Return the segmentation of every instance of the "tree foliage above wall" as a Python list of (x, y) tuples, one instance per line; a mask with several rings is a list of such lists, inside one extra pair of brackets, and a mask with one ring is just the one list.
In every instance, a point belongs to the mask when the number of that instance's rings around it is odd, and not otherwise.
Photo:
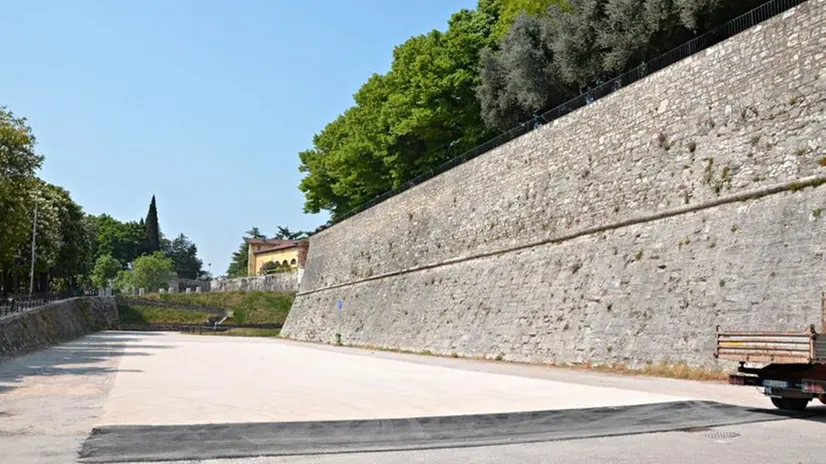
[(460, 10), (449, 19), (447, 31), (435, 30), (419, 35), (394, 48), (392, 65), (387, 73), (371, 75), (354, 96), (354, 105), (316, 134), (311, 148), (300, 153), (300, 172), (305, 173), (299, 187), (305, 194), (305, 212), (329, 211), (333, 219), (433, 168), (503, 131), (559, 104), (694, 37), (765, 2), (761, 0), (480, 0), (475, 10)]

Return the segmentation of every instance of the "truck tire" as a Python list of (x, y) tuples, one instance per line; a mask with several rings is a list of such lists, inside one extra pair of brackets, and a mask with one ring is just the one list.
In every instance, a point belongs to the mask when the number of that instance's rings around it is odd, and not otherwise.
[(798, 398), (782, 397), (778, 398), (772, 397), (771, 400), (775, 407), (782, 410), (795, 411), (803, 411), (809, 403), (810, 399), (804, 398)]

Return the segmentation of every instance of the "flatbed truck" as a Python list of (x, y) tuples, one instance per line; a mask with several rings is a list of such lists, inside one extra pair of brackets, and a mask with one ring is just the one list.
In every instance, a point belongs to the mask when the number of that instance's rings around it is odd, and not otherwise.
[[(733, 385), (762, 387), (764, 393), (777, 408), (784, 410), (801, 411), (815, 398), (826, 405), (826, 334), (817, 332), (813, 324), (801, 332), (773, 332), (721, 331), (719, 325), (716, 330), (716, 344), (714, 356), (719, 359), (730, 360), (739, 362), (737, 373), (729, 375), (728, 382)], [(821, 326), (826, 318), (826, 294), (821, 294)], [(751, 366), (756, 363), (759, 367)]]

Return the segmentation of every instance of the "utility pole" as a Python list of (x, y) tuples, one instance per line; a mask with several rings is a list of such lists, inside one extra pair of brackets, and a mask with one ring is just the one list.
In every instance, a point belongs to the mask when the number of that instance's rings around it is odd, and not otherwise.
[(38, 201), (35, 199), (34, 217), (33, 224), (33, 232), (31, 248), (31, 259), (30, 282), (30, 296), (33, 295), (34, 285), (34, 273), (36, 254), (36, 247), (35, 249), (36, 241), (37, 213)]

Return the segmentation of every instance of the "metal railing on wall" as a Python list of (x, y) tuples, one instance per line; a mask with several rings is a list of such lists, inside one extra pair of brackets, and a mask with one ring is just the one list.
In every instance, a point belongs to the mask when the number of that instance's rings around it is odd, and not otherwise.
[(41, 307), (57, 301), (80, 296), (95, 296), (99, 293), (94, 292), (85, 292), (45, 293), (38, 293), (31, 295), (9, 295), (4, 297), (0, 297), (0, 317), (6, 316), (12, 314), (27, 311)]
[(335, 224), (366, 210), (425, 181), (479, 156), (533, 130), (542, 125), (551, 122), (601, 98), (682, 60), (747, 30), (777, 15), (806, 2), (808, 0), (772, 0), (689, 41), (619, 76), (601, 84), (537, 116), (531, 120), (523, 123), (436, 167), (414, 178), (397, 188), (385, 192), (356, 208), (336, 217), (329, 225)]

